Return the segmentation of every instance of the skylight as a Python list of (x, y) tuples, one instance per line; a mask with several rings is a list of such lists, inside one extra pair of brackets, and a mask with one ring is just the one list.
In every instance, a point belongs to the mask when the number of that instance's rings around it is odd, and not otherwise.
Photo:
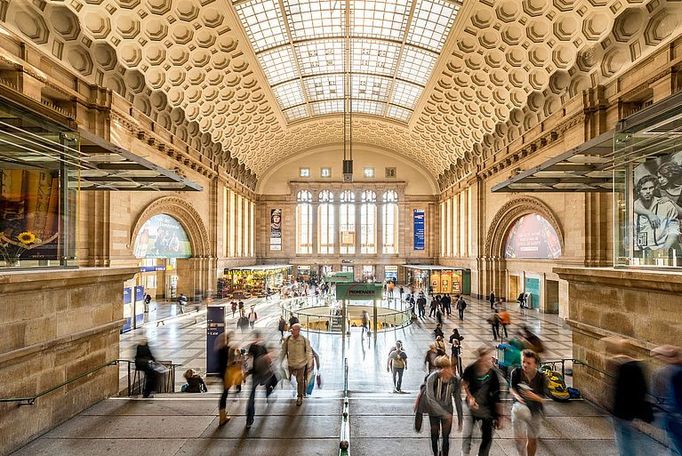
[(288, 122), (292, 122), (312, 116), (335, 114), (343, 111), (343, 77), (344, 37), (346, 22), (345, 7), (350, 7), (350, 22), (353, 111), (390, 118), (402, 122), (408, 121), (429, 79), (461, 5), (461, 0), (233, 0), (234, 6), (276, 98)]

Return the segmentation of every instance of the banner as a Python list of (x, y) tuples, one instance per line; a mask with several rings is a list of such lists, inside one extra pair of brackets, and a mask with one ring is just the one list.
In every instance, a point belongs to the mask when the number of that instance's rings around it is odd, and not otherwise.
[(134, 304), (133, 308), (134, 312), (134, 327), (136, 328), (141, 327), (144, 322), (144, 297), (145, 295), (143, 286), (135, 286), (134, 291)]
[(279, 251), (282, 249), (282, 229), (281, 225), (282, 217), (282, 209), (278, 208), (276, 209), (271, 209), (270, 222), (270, 250), (274, 250)]
[(124, 322), (123, 326), (121, 330), (122, 333), (129, 331), (133, 328), (133, 296), (133, 289), (130, 287), (125, 287), (123, 291), (123, 312)]
[(424, 250), (425, 246), (425, 211), (422, 209), (414, 209), (413, 214), (413, 225), (414, 237), (413, 242), (414, 246), (414, 250)]

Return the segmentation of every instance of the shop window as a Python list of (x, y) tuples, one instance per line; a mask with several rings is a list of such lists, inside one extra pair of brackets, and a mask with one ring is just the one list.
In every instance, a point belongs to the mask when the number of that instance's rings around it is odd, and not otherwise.
[(370, 190), (362, 191), (361, 197), (360, 218), (360, 249), (362, 254), (376, 254), (376, 216), (377, 212), (376, 203), (376, 193)]
[(363, 265), (362, 268), (362, 277), (363, 281), (374, 281), (374, 266), (372, 265)]
[(382, 210), (383, 230), (382, 248), (384, 254), (394, 254), (398, 253), (398, 204), (397, 206), (398, 197), (397, 192), (391, 190), (384, 193), (382, 198), (383, 204)]
[(505, 247), (505, 258), (534, 259), (555, 259), (561, 257), (561, 244), (558, 235), (552, 226), (545, 218), (538, 214), (526, 214), (518, 219), (511, 228), (507, 236)]
[(333, 193), (327, 190), (323, 190), (319, 195), (318, 221), (319, 233), (319, 248), (318, 250), (320, 254), (334, 254), (334, 234), (335, 230), (334, 209), (333, 203), (334, 199)]
[(340, 207), (339, 233), (340, 235), (340, 254), (355, 254), (355, 221), (356, 217), (355, 212), (355, 194), (349, 190), (341, 192), (340, 199), (341, 202)]
[(296, 248), (296, 254), (312, 254), (312, 227), (313, 223), (312, 216), (312, 195), (310, 191), (299, 191), (297, 195), (297, 213)]

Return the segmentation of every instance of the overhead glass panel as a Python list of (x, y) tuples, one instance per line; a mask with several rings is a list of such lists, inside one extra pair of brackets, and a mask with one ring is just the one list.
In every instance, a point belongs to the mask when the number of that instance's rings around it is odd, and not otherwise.
[(302, 43), (295, 46), (300, 68), (303, 75), (310, 75), (326, 73), (343, 73), (343, 57), (344, 45), (343, 40), (321, 40), (310, 42)]
[(444, 44), (459, 9), (459, 4), (446, 0), (417, 0), (417, 4), (415, 10), (412, 24), (406, 41), (411, 44), (429, 49), (438, 53)]
[(313, 101), (319, 101), (344, 97), (343, 96), (343, 77), (339, 74), (331, 74), (329, 75), (317, 76), (304, 79), (304, 84), (308, 100)]
[(400, 81), (396, 81), (392, 98), (390, 102), (410, 109), (413, 109), (423, 89), (419, 86)]
[(437, 58), (435, 54), (409, 46), (405, 46), (401, 60), (398, 67), (397, 78), (413, 82), (425, 86), (427, 82)]
[(344, 37), (345, 19), (344, 9), (345, 7), (345, 2), (337, 0), (283, 0), (285, 12), (290, 24), (291, 34), (294, 41), (318, 38), (339, 37)]
[(234, 6), (287, 120), (292, 121), (311, 116), (342, 112), (344, 57), (346, 26), (345, 22), (347, 6), (350, 14), (350, 68), (353, 98), (356, 112), (388, 117), (403, 122), (408, 121), (429, 79), (461, 5), (461, 0), (233, 0)]
[(280, 103), (282, 109), (284, 109), (301, 104), (305, 102), (304, 96), (301, 88), (301, 84), (299, 80), (288, 82), (275, 87), (274, 88), (275, 95)]
[(296, 69), (295, 58), (292, 50), (288, 47), (279, 48), (259, 54), (258, 57), (262, 67), (270, 84), (275, 85), (288, 80), (296, 79), (298, 76)]
[(253, 1), (238, 4), (236, 7), (237, 12), (256, 53), (272, 47), (287, 43), (288, 39), (285, 27), (282, 13), (277, 0), (251, 0)]

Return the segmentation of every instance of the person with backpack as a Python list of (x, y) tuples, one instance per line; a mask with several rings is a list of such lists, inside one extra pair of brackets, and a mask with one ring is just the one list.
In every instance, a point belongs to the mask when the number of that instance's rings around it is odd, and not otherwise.
[(192, 369), (188, 369), (184, 374), (184, 378), (186, 379), (187, 383), (181, 387), (181, 391), (187, 393), (200, 393), (207, 392), (207, 388), (204, 380), (201, 375)]
[(464, 317), (464, 310), (466, 309), (467, 305), (467, 304), (464, 299), (461, 295), (458, 295), (458, 299), (456, 303), (456, 307), (458, 311), (459, 315), (459, 319), (463, 321)]
[(470, 456), (473, 432), (477, 422), (481, 421), (481, 442), (478, 453), (479, 456), (488, 456), (492, 445), (493, 435), (493, 428), (502, 429), (502, 411), (500, 378), (494, 367), (493, 348), (489, 346), (483, 346), (476, 349), (477, 360), (465, 368), (462, 374), (462, 387), (466, 396), (466, 402), (470, 412), (465, 418), (462, 446), (462, 456)]
[(400, 393), (402, 392), (401, 388), (404, 370), (407, 370), (407, 354), (402, 350), (402, 341), (396, 341), (394, 348), (389, 352), (387, 363), (387, 371), (392, 373), (394, 388), (394, 393)]
[[(500, 324), (502, 329), (504, 333), (504, 339), (508, 339), (509, 338), (508, 334), (508, 330), (507, 328), (511, 323), (511, 318), (509, 313), (506, 308), (507, 307), (502, 307), (502, 308), (498, 315), (499, 315)], [(500, 335), (501, 337), (501, 332)]]
[(544, 374), (538, 369), (539, 361), (539, 356), (531, 350), (526, 349), (522, 353), (522, 364), (520, 368), (515, 368), (512, 372), (511, 377), (510, 392), (513, 398), (513, 403), (511, 411), (512, 427), (518, 453), (521, 456), (534, 456), (537, 449), (537, 441), (541, 432), (544, 409), (543, 408), (543, 401), (546, 394), (546, 382)]
[(283, 342), (279, 361), (283, 361), (286, 357), (288, 363), (289, 377), (295, 377), (297, 384), (297, 397), (296, 406), (302, 405), (303, 398), (306, 386), (306, 374), (308, 369), (312, 369), (313, 363), (313, 356), (309, 340), (299, 333), (301, 333), (301, 327), (300, 323), (296, 323), (291, 326), (291, 334)]
[[(454, 373), (448, 356), (438, 356), (435, 361), (436, 370), (427, 376), (421, 399), (425, 402), (424, 409), (429, 416), (432, 452), (434, 456), (449, 456), (449, 440), (453, 422), (453, 400), (457, 411), (458, 425), (458, 432), (462, 429), (463, 414), (462, 410), (460, 380)], [(441, 448), (439, 452), (439, 437), (442, 438)]]

